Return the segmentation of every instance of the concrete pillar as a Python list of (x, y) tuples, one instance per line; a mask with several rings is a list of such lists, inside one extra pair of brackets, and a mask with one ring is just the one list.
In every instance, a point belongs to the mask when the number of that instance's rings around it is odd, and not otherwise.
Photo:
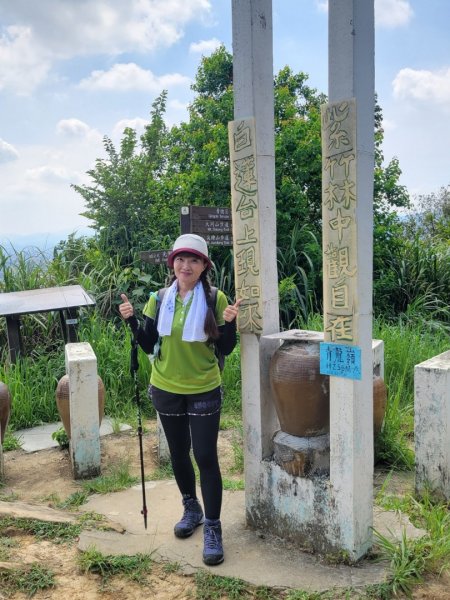
[[(336, 505), (341, 547), (354, 559), (361, 557), (371, 547), (373, 469), (372, 356), (371, 346), (372, 332), (372, 263), (374, 136), (374, 0), (329, 0), (329, 103), (341, 107), (347, 102), (354, 102), (356, 132), (354, 154), (356, 201), (349, 219), (353, 220), (354, 232), (350, 245), (349, 273), (353, 267), (351, 296), (348, 301), (351, 305), (352, 332), (340, 339), (325, 338), (329, 341), (354, 345), (361, 347), (361, 380), (330, 377), (330, 479), (334, 501)], [(342, 201), (334, 207), (334, 218), (348, 218)], [(324, 311), (325, 332), (335, 316)], [(328, 284), (324, 276), (324, 296)], [(327, 215), (324, 207), (324, 232)]]
[(450, 350), (419, 364), (415, 366), (414, 377), (415, 394), (414, 401), (415, 454), (416, 468), (416, 490), (419, 494), (429, 489), (436, 497), (450, 501)]
[[(257, 526), (261, 498), (264, 494), (260, 479), (260, 463), (273, 452), (272, 438), (278, 422), (273, 404), (270, 397), (269, 372), (269, 360), (277, 343), (260, 336), (279, 331), (278, 287), (276, 261), (276, 215), (275, 192), (274, 123), (272, 28), (272, 0), (232, 0), (234, 88), (234, 117), (236, 121), (252, 117), (255, 125), (256, 187), (258, 196), (257, 217), (259, 238), (257, 242), (260, 261), (258, 266), (260, 309), (260, 330), (255, 333), (241, 333), (242, 394), (244, 433), (246, 508), (248, 521)], [(243, 292), (237, 288), (237, 297), (243, 297)], [(234, 239), (235, 255), (239, 249)]]
[(70, 444), (70, 452), (74, 479), (91, 478), (99, 475), (101, 466), (98, 402), (98, 386), (97, 359), (89, 343), (70, 343), (65, 345), (65, 356), (66, 372), (69, 378), (70, 414), (71, 437)]

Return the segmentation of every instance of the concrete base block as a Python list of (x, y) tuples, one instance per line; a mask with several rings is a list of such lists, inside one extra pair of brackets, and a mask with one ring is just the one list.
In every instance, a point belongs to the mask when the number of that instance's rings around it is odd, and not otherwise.
[(253, 490), (250, 498), (246, 489), (246, 511), (247, 523), (253, 528), (268, 532), (289, 541), (306, 550), (322, 554), (339, 554), (342, 550), (341, 535), (337, 510), (328, 476), (297, 477), (288, 473), (272, 460), (261, 462), (258, 487)]
[(65, 348), (66, 372), (69, 377), (70, 417), (71, 434), (70, 447), (70, 453), (74, 478), (78, 479), (91, 478), (99, 475), (101, 466), (100, 439), (100, 434), (98, 404), (98, 385), (97, 362), (95, 354), (89, 343), (68, 343)]
[(315, 437), (298, 437), (279, 431), (274, 435), (274, 461), (278, 465), (287, 473), (296, 477), (304, 477), (318, 475), (329, 475), (330, 469), (330, 439), (328, 434)]
[(414, 422), (415, 436), (416, 483), (416, 490), (419, 494), (426, 489), (430, 490), (436, 497), (450, 500), (450, 350), (416, 365), (414, 373), (415, 396), (414, 400), (415, 416)]

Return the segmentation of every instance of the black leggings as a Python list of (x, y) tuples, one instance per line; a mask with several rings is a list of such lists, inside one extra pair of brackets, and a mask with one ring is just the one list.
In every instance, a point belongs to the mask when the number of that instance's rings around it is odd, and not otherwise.
[(220, 410), (212, 415), (192, 416), (188, 415), (170, 416), (158, 414), (166, 436), (170, 452), (172, 465), (176, 481), (181, 494), (196, 498), (196, 487), (195, 474), (190, 455), (191, 443), (191, 437), (194, 457), (200, 472), (200, 483), (206, 518), (211, 519), (220, 519), (222, 499), (222, 481), (217, 452), (217, 445), (220, 416)]

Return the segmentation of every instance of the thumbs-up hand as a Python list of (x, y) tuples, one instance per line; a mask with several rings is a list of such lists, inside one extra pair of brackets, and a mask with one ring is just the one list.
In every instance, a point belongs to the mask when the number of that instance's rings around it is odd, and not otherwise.
[(133, 316), (134, 315), (134, 311), (133, 307), (125, 294), (121, 294), (120, 296), (122, 300), (122, 304), (119, 305), (119, 311), (122, 317), (126, 320)]
[(235, 303), (227, 306), (223, 313), (223, 317), (226, 322), (232, 322), (237, 317), (239, 309), (239, 307), (242, 301), (242, 299), (237, 299)]

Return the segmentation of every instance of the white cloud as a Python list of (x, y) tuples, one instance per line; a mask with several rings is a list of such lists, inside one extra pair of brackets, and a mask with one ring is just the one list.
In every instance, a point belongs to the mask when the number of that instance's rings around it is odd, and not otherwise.
[(188, 107), (188, 103), (182, 102), (177, 99), (175, 99), (168, 102), (168, 107), (174, 110), (183, 111), (187, 111)]
[(5, 141), (0, 138), (0, 164), (16, 160), (19, 158), (19, 153), (12, 145)]
[(315, 2), (316, 6), (320, 13), (321, 12), (328, 12), (328, 0), (315, 0)]
[[(414, 12), (411, 6), (410, 0), (375, 0), (374, 6), (375, 10), (375, 22), (377, 26), (389, 28), (394, 28), (407, 25), (413, 17)], [(315, 0), (316, 6), (319, 12), (328, 12), (328, 0)]]
[(414, 13), (409, 0), (375, 0), (375, 17), (376, 25), (388, 28), (394, 28), (408, 25), (413, 17)]
[(389, 119), (383, 118), (382, 123), (382, 127), (384, 131), (385, 132), (389, 132), (394, 131), (397, 129), (397, 125), (395, 121), (391, 119)]
[(211, 13), (211, 0), (130, 0), (126, 3), (121, 0), (65, 0), (41, 0), (37, 3), (26, 0), (15, 0), (10, 2), (0, 2), (0, 21), (12, 23), (9, 27), (0, 30), (0, 89), (8, 89), (18, 94), (27, 95), (45, 81), (55, 61), (90, 55), (118, 55), (128, 52), (151, 52), (163, 47), (170, 47), (183, 37), (185, 27), (193, 21), (208, 21)]
[(213, 38), (209, 40), (202, 40), (198, 42), (194, 42), (190, 44), (189, 51), (190, 53), (194, 54), (196, 53), (204, 55), (208, 55), (215, 51), (222, 43), (217, 38)]
[(112, 136), (116, 139), (120, 139), (122, 136), (125, 129), (128, 128), (134, 129), (139, 137), (144, 131), (145, 126), (149, 124), (149, 121), (139, 117), (132, 119), (123, 119), (116, 123), (113, 129)]
[(83, 198), (72, 188), (71, 184), (93, 184), (86, 172), (95, 165), (96, 159), (105, 155), (102, 137), (96, 129), (86, 129), (80, 120), (79, 131), (87, 131), (86, 135), (72, 136), (68, 135), (72, 122), (72, 130), (76, 130), (76, 119), (67, 119), (59, 122), (61, 134), (50, 138), (49, 143), (31, 144), (27, 142), (16, 147), (20, 158), (4, 165), (0, 164), (1, 174), (0, 203), (0, 229), (4, 236), (39, 232), (72, 231), (88, 225), (88, 220), (79, 215), (86, 209)]
[(72, 175), (65, 167), (44, 165), (46, 166), (37, 167), (26, 171), (25, 175), (28, 180), (45, 183), (51, 183), (72, 182)]
[(155, 75), (149, 70), (143, 69), (134, 63), (116, 64), (108, 71), (98, 70), (92, 72), (89, 78), (83, 79), (78, 86), (83, 89), (91, 90), (112, 91), (142, 91), (159, 92), (165, 89), (178, 85), (188, 85), (192, 82), (189, 78), (176, 73), (164, 75), (159, 77)]
[(57, 57), (70, 57), (82, 54), (113, 54), (134, 51), (152, 51), (159, 47), (170, 47), (183, 36), (185, 26), (192, 21), (203, 21), (209, 18), (211, 11), (211, 0), (129, 0), (125, 2), (121, 0), (70, 0), (41, 0), (37, 3), (26, 0), (14, 0), (14, 2), (3, 2), (0, 8), (0, 16), (6, 15), (11, 22), (22, 24), (31, 28), (37, 41), (44, 47), (49, 47)]
[(46, 78), (50, 68), (50, 61), (46, 51), (35, 44), (30, 27), (12, 26), (5, 29), (0, 38), (0, 89), (11, 89), (19, 95), (28, 95)]
[(421, 101), (433, 102), (439, 104), (448, 105), (450, 102), (450, 68), (442, 69), (437, 71), (421, 70), (416, 70), (409, 68), (404, 68), (398, 73), (393, 82), (393, 88), (394, 96), (398, 99), (411, 99)]
[(75, 137), (80, 138), (87, 137), (92, 130), (86, 123), (78, 119), (74, 118), (64, 119), (59, 121), (56, 128), (59, 135), (70, 137)]

